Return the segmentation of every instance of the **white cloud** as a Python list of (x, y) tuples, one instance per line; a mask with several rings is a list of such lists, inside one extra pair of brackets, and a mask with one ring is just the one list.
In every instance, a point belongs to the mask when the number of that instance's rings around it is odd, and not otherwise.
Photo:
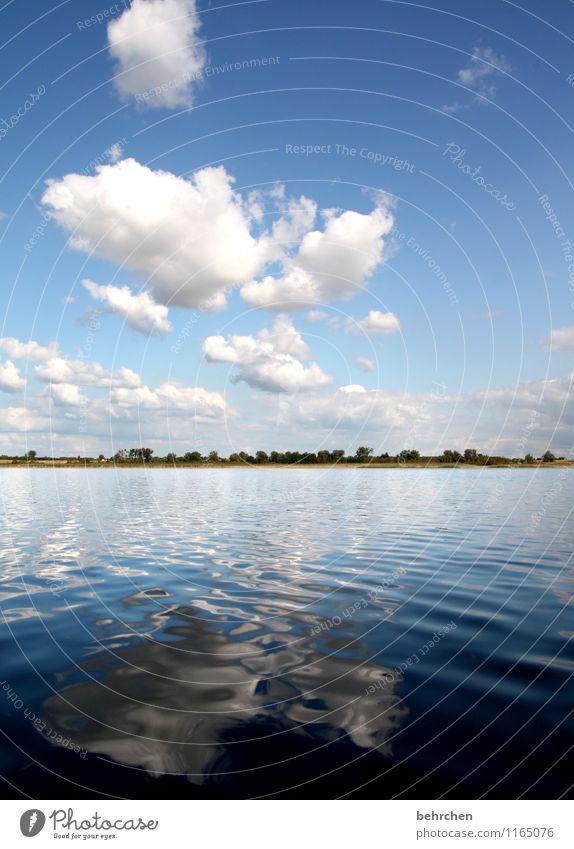
[(561, 352), (574, 352), (574, 327), (569, 327), (552, 330), (550, 336), (544, 341), (544, 345), (554, 351)]
[(414, 447), (425, 453), (439, 455), (446, 449), (473, 447), (486, 453), (523, 456), (529, 451), (539, 457), (547, 448), (574, 458), (574, 398), (573, 373), (558, 379), (525, 381), (515, 385), (466, 393), (449, 395), (444, 387), (427, 392), (391, 391), (380, 389), (367, 390), (361, 385), (344, 386), (322, 395), (303, 395), (291, 400), (285, 411), (284, 422), (287, 432), (299, 432), (316, 444), (328, 438), (331, 444), (352, 445), (356, 439), (361, 444), (373, 445), (377, 450), (394, 452), (406, 448)]
[(110, 146), (106, 152), (109, 159), (112, 163), (116, 163), (122, 158), (123, 152), (123, 145), (119, 142), (115, 142)]
[(317, 211), (317, 206), (316, 202), (302, 195), (300, 198), (289, 198), (285, 200), (279, 199), (278, 207), (281, 214), (280, 219), (273, 224), (272, 233), (272, 240), (282, 246), (288, 247), (293, 243), (298, 243), (302, 236), (309, 231), (315, 222)]
[(132, 0), (131, 6), (119, 17), (110, 22), (107, 29), (110, 56), (116, 61), (116, 75), (114, 83), (121, 96), (135, 96), (137, 101), (151, 108), (173, 108), (192, 105), (193, 81), (200, 78), (205, 61), (205, 53), (197, 38), (200, 27), (195, 0)]
[(314, 423), (328, 429), (342, 427), (346, 429), (367, 430), (374, 427), (378, 432), (382, 428), (406, 428), (421, 412), (421, 400), (423, 396), (377, 389), (369, 390), (358, 383), (340, 387), (327, 395), (311, 397), (301, 397), (292, 406), (292, 417), (300, 422)]
[(399, 320), (393, 312), (382, 312), (378, 310), (371, 310), (367, 315), (360, 319), (350, 317), (345, 320), (345, 331), (353, 333), (362, 333), (370, 336), (382, 333), (387, 335), (400, 331), (400, 325)]
[(26, 360), (32, 362), (41, 362), (54, 357), (58, 355), (58, 345), (53, 341), (44, 347), (32, 339), (27, 342), (23, 342), (13, 337), (2, 337), (0, 340), (0, 349), (6, 352), (12, 358)]
[(79, 386), (65, 383), (53, 383), (50, 388), (50, 393), (55, 403), (59, 406), (68, 406), (75, 407), (87, 403), (85, 398), (80, 391)]
[(21, 377), (18, 369), (11, 360), (6, 360), (4, 363), (0, 364), (0, 390), (10, 393), (17, 392), (25, 386), (25, 380)]
[(286, 316), (279, 316), (272, 331), (262, 330), (256, 337), (233, 335), (227, 338), (220, 336), (211, 336), (204, 341), (203, 350), (208, 363), (227, 363), (237, 366), (237, 380), (243, 380), (252, 387), (271, 392), (294, 392), (298, 390), (310, 390), (332, 383), (332, 378), (324, 373), (316, 363), (306, 366), (299, 360), (308, 358), (309, 351), (301, 336)]
[(512, 69), (510, 63), (502, 56), (497, 54), (489, 47), (475, 47), (467, 66), (459, 70), (458, 75), (458, 81), (462, 84), (477, 89), (486, 77), (490, 77), (498, 72), (508, 72)]
[(265, 343), (266, 342), (273, 346), (275, 352), (283, 354), (291, 355), (299, 359), (308, 359), (310, 355), (309, 349), (298, 330), (294, 326), (290, 318), (285, 315), (280, 315), (276, 319), (272, 330), (262, 329), (258, 335), (258, 339)]
[(130, 369), (123, 367), (116, 371), (110, 372), (97, 362), (87, 362), (80, 360), (73, 360), (62, 357), (55, 357), (35, 367), (36, 377), (41, 381), (53, 384), (65, 384), (79, 386), (92, 386), (98, 388), (120, 387), (133, 388), (141, 385), (141, 377)]
[(26, 433), (30, 431), (45, 433), (51, 433), (51, 421), (49, 416), (43, 414), (38, 411), (24, 407), (10, 407), (2, 409), (0, 420), (0, 431), (15, 436), (20, 433)]
[[(252, 193), (245, 199), (233, 189), (233, 179), (223, 166), (200, 169), (188, 180), (165, 171), (154, 171), (130, 158), (112, 164), (98, 165), (95, 175), (71, 174), (49, 182), (41, 200), (51, 216), (70, 235), (70, 246), (126, 268), (141, 279), (156, 303), (194, 309), (220, 309), (226, 305), (226, 293), (238, 285), (245, 300), (254, 307), (268, 307), (278, 311), (326, 302), (333, 298), (347, 297), (361, 288), (384, 258), (384, 238), (394, 226), (388, 200), (382, 197), (371, 212), (323, 210), (323, 230), (309, 230), (316, 218), (316, 203), (308, 198), (286, 199), (283, 186), (269, 197), (274, 221), (271, 227), (261, 231), (261, 222), (250, 215), (257, 203)], [(126, 302), (126, 290), (96, 290), (118, 309), (121, 296), (123, 313), (144, 312), (143, 325), (149, 327), (150, 304)], [(268, 276), (261, 278), (270, 262), (279, 265), (278, 277)], [(142, 325), (141, 314), (135, 324)]]
[(457, 79), (460, 84), (474, 91), (476, 95), (470, 103), (456, 103), (444, 105), (442, 111), (451, 113), (470, 108), (475, 102), (486, 106), (488, 101), (494, 101), (498, 90), (491, 80), (502, 73), (508, 73), (512, 71), (512, 67), (505, 57), (496, 53), (489, 47), (475, 47), (467, 65), (458, 71)]
[(86, 279), (81, 282), (84, 287), (93, 298), (104, 303), (108, 311), (122, 317), (128, 325), (137, 331), (149, 335), (154, 333), (163, 334), (170, 332), (172, 327), (168, 319), (168, 310), (166, 306), (156, 303), (146, 291), (135, 295), (127, 286), (117, 287), (110, 284), (106, 285), (99, 285), (90, 280)]
[(197, 421), (209, 421), (223, 418), (231, 413), (224, 398), (219, 392), (209, 391), (200, 387), (185, 387), (173, 382), (167, 382), (154, 389), (144, 385), (134, 388), (118, 387), (112, 391), (111, 401), (117, 415), (119, 409), (141, 408), (149, 410), (165, 410), (166, 414), (178, 413), (184, 413)]
[(99, 166), (95, 175), (68, 174), (60, 180), (50, 181), (42, 199), (43, 204), (50, 208), (52, 217), (69, 233), (72, 247), (98, 256), (130, 270), (146, 282), (155, 299), (161, 303), (190, 308), (204, 307), (219, 308), (225, 304), (225, 289), (246, 282), (258, 273), (266, 258), (268, 236), (260, 242), (250, 234), (248, 213), (239, 194), (232, 190), (233, 179), (222, 166), (200, 169), (188, 180), (167, 172), (151, 170), (132, 159), (125, 159), (114, 165)]
[(375, 361), (363, 356), (357, 356), (355, 360), (358, 367), (363, 371), (367, 372), (371, 372), (375, 369), (376, 365)]
[(360, 289), (383, 259), (384, 251), (383, 237), (391, 231), (394, 221), (387, 205), (382, 202), (368, 214), (348, 210), (343, 212), (329, 211), (323, 213), (326, 221), (323, 231), (315, 230), (305, 234), (295, 255), (284, 263), (280, 277), (267, 276), (262, 281), (251, 281), (242, 287), (241, 294), (247, 303), (255, 307), (265, 307), (282, 311), (288, 308), (300, 308), (314, 304), (323, 304), (335, 298), (348, 296)]
[(327, 318), (329, 316), (326, 312), (319, 310), (311, 310), (306, 314), (306, 318), (310, 321), (315, 322), (321, 321)]

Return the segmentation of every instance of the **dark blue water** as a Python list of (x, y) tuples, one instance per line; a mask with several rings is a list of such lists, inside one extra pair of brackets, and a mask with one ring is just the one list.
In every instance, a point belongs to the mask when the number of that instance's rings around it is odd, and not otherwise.
[(572, 521), (574, 469), (411, 470), (81, 470), (7, 469), (0, 472), (2, 504), (0, 670), (1, 771), (7, 797), (27, 794), (36, 798), (142, 797), (199, 798), (380, 796), (386, 798), (572, 798), (574, 727), (574, 525)]

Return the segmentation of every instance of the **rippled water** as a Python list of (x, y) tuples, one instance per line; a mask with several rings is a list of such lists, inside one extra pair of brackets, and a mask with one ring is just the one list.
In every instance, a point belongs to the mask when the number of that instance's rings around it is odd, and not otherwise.
[(573, 797), (573, 631), (574, 469), (397, 470), (337, 469), (90, 470), (8, 469), (0, 471), (2, 501), (0, 608), (2, 772), (9, 796), (24, 793), (37, 798), (141, 797), (330, 797), (346, 795), (410, 798)]

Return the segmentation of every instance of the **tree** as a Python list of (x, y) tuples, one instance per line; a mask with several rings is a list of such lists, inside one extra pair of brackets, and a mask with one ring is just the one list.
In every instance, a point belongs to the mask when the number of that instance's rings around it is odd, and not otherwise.
[(261, 450), (260, 450), (256, 452), (256, 457), (257, 463), (262, 464), (268, 463), (269, 462), (269, 458), (266, 452)]
[(35, 462), (35, 461), (37, 457), (37, 453), (35, 450), (31, 450), (27, 452), (26, 458), (27, 462), (31, 463)]
[(398, 462), (411, 462), (420, 459), (420, 453), (414, 449), (402, 450), (398, 456)]
[(303, 461), (301, 461), (305, 464), (313, 464), (317, 463), (317, 455), (314, 453), (305, 453), (303, 456)]
[(175, 464), (177, 459), (176, 454), (172, 452), (171, 452), (167, 454), (165, 458), (165, 462), (172, 464)]
[(101, 462), (105, 461), (105, 456), (102, 454), (101, 453), (98, 457), (98, 460)]
[(535, 459), (533, 455), (529, 453), (528, 452), (525, 456), (524, 461), (526, 463), (531, 464), (535, 462)]
[(186, 452), (182, 458), (184, 462), (189, 463), (199, 463), (202, 461), (202, 457), (201, 452), (195, 451), (193, 452)]
[(464, 462), (474, 464), (478, 462), (478, 457), (477, 450), (468, 448), (464, 452)]
[(458, 451), (454, 450), (445, 450), (440, 458), (439, 458), (441, 462), (450, 463), (458, 463), (462, 459), (462, 455)]
[(369, 462), (373, 454), (373, 448), (362, 446), (356, 449), (355, 458), (356, 462), (363, 463)]
[(556, 458), (554, 454), (548, 450), (544, 453), (544, 454), (542, 458), (542, 462), (546, 463), (553, 462), (557, 459)]
[(209, 462), (214, 463), (216, 463), (220, 461), (220, 459), (217, 451), (211, 451), (209, 454), (208, 458)]

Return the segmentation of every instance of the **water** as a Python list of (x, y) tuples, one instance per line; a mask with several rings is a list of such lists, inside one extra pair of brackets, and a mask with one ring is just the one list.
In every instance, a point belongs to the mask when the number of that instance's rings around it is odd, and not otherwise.
[(380, 796), (386, 798), (573, 798), (573, 633), (574, 469), (391, 470), (327, 469), (150, 470), (7, 469), (0, 471), (2, 500), (0, 671), (1, 770), (7, 796), (75, 799), (91, 797), (183, 798)]

